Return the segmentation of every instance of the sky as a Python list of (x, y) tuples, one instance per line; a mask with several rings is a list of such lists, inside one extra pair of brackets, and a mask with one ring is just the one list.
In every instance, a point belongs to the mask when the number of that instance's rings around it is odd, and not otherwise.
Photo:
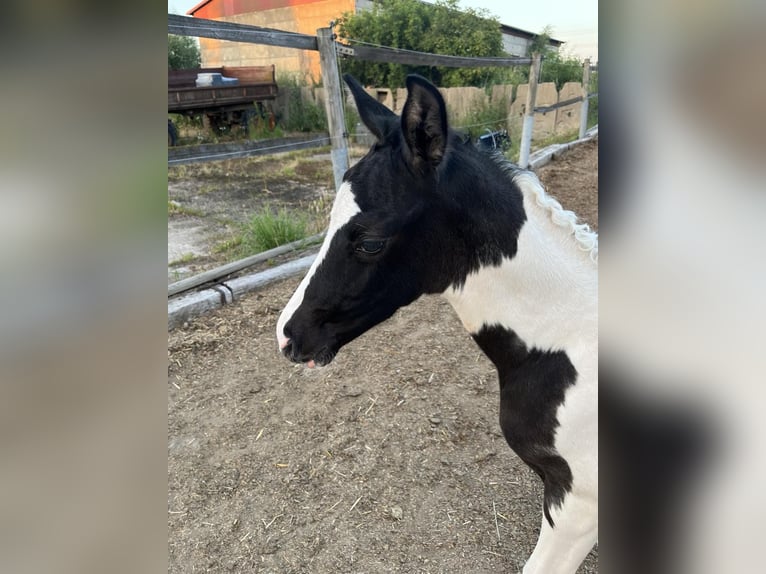
[[(576, 55), (581, 58), (590, 57), (594, 62), (598, 60), (598, 0), (540, 0), (532, 2), (522, 2), (518, 0), (459, 0), (460, 6), (466, 8), (483, 8), (499, 19), (501, 23), (533, 32), (539, 32), (549, 24), (552, 28), (552, 36), (565, 42), (564, 53)], [(168, 11), (183, 14), (188, 10), (198, 4), (200, 0), (168, 0)]]

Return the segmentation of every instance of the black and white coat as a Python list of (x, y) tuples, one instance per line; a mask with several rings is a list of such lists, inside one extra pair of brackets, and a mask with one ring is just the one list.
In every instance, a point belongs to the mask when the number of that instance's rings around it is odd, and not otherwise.
[(597, 540), (598, 445), (597, 394), (598, 369), (597, 236), (546, 194), (536, 176), (480, 151), (448, 128), (446, 106), (436, 87), (416, 75), (407, 78), (408, 95), (401, 119), (368, 95), (353, 78), (346, 76), (362, 120), (378, 140), (369, 153), (346, 173), (332, 209), (329, 230), (316, 260), (283, 311), (277, 325), (278, 346), (289, 359), (312, 366), (330, 363), (340, 348), (424, 294), (441, 294), (451, 303), (468, 332), (497, 367), (501, 391), (500, 424), (508, 444), (544, 481), (543, 519), (538, 543), (524, 569), (524, 573), (573, 574)]

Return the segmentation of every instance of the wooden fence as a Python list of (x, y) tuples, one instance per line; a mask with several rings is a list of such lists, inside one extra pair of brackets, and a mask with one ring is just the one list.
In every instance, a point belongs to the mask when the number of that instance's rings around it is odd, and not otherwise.
[(168, 14), (168, 34), (202, 37), (238, 42), (262, 44), (304, 50), (318, 51), (320, 55), (320, 64), (325, 93), (324, 103), (327, 114), (334, 177), (336, 189), (341, 185), (343, 175), (349, 166), (348, 151), (348, 135), (345, 130), (343, 95), (337, 63), (337, 55), (358, 58), (368, 61), (391, 62), (404, 64), (452, 67), (502, 67), (531, 65), (530, 78), (524, 104), (519, 165), (525, 168), (529, 165), (529, 152), (536, 113), (546, 113), (567, 105), (582, 102), (580, 137), (584, 135), (587, 119), (588, 98), (593, 95), (586, 93), (590, 75), (590, 63), (587, 59), (584, 64), (582, 95), (545, 107), (535, 107), (541, 60), (540, 54), (536, 54), (531, 58), (476, 58), (426, 53), (385, 47), (358, 45), (348, 46), (335, 42), (331, 27), (317, 29), (316, 36), (254, 26)]

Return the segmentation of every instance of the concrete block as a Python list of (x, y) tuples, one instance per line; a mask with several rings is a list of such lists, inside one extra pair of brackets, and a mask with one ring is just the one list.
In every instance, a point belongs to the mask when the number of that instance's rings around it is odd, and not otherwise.
[(472, 113), (489, 105), (489, 99), (483, 89), (472, 87), (455, 87), (453, 88), (439, 88), (442, 94), (448, 109), (449, 117), (452, 125), (458, 127), (468, 121)]
[(395, 105), (394, 109), (395, 113), (401, 115), (404, 105), (406, 101), (407, 94), (407, 90), (404, 88), (397, 88), (395, 92)]
[[(548, 112), (535, 114), (533, 134), (533, 139), (541, 139), (555, 134), (556, 110)], [(558, 93), (554, 81), (538, 84), (535, 107), (549, 106), (558, 102)]]
[(506, 112), (509, 113), (511, 104), (513, 100), (513, 92), (514, 86), (509, 84), (505, 85), (496, 85), (492, 87), (491, 98), (492, 105), (498, 104), (500, 102), (504, 102), (506, 106)]
[[(565, 133), (580, 128), (580, 117), (582, 105), (580, 102), (556, 109), (555, 133)], [(559, 102), (564, 101), (581, 96), (582, 90), (581, 82), (566, 82), (559, 93)]]
[(388, 108), (393, 111), (394, 109), (394, 98), (392, 90), (387, 88), (367, 87), (366, 91), (369, 95), (384, 105)]

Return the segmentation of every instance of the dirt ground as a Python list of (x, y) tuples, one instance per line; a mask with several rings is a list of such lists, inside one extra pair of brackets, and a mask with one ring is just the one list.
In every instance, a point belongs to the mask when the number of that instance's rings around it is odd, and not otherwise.
[[(218, 266), (237, 256), (217, 247), (238, 234), (253, 214), (266, 207), (276, 210), (285, 208), (309, 215), (309, 235), (321, 231), (332, 203), (333, 176), (329, 152), (305, 151), (218, 162), (177, 166), (169, 169), (168, 194), (169, 206), (168, 229), (168, 283), (173, 282)], [(352, 150), (359, 157), (363, 150)]]
[[(258, 292), (169, 333), (168, 398), (168, 572), (369, 573), (480, 573), (519, 572), (534, 546), (540, 526), (542, 489), (538, 477), (507, 448), (497, 421), (498, 387), (494, 369), (465, 331), (449, 305), (438, 297), (424, 297), (343, 349), (330, 366), (311, 370), (288, 362), (277, 353), (274, 330), (278, 314), (301, 278), (297, 277)], [(550, 192), (594, 226), (597, 222), (597, 142), (582, 145), (539, 171)], [(594, 550), (578, 572), (597, 573), (597, 554)]]

